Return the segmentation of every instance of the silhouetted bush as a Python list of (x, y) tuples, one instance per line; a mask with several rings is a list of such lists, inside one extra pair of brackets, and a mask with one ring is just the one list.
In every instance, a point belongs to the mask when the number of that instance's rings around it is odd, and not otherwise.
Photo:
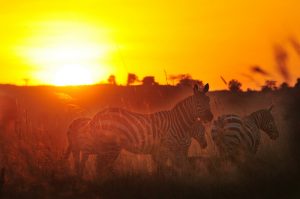
[(114, 75), (110, 75), (107, 81), (108, 81), (109, 84), (116, 85), (116, 79)]
[(280, 85), (279, 89), (280, 87), (280, 90), (285, 90), (289, 88), (289, 85), (285, 82), (284, 82)]
[(242, 84), (237, 80), (233, 79), (231, 81), (230, 79), (228, 86), (229, 84), (229, 90), (233, 92), (237, 92), (241, 91), (241, 88)]
[(177, 83), (177, 84), (183, 79), (190, 79), (192, 78), (190, 74), (180, 74), (176, 75), (171, 75), (167, 78), (171, 81), (172, 81), (172, 83), (174, 86), (176, 81)]
[(142, 81), (143, 85), (145, 86), (149, 86), (158, 85), (157, 81), (156, 83), (155, 81), (155, 77), (153, 76), (145, 76)]
[(192, 86), (196, 84), (197, 84), (201, 87), (199, 88), (203, 88), (204, 85), (202, 81), (198, 80), (185, 78), (186, 79), (179, 80), (181, 81), (177, 84), (180, 86)]
[(189, 74), (180, 74), (178, 75), (170, 75), (169, 77), (169, 81), (170, 79), (173, 83), (173, 85), (175, 81), (179, 83), (175, 84), (178, 86), (193, 86), (197, 83), (200, 88), (203, 88), (204, 85), (202, 81), (200, 80), (193, 79), (191, 75)]
[(265, 83), (266, 84), (262, 86), (262, 91), (268, 91), (277, 90), (276, 81), (272, 80), (266, 80)]
[(300, 87), (300, 78), (297, 78), (297, 81), (294, 87), (299, 89)]
[(138, 76), (137, 75), (132, 73), (128, 73), (127, 81), (127, 85), (130, 85), (138, 81)]

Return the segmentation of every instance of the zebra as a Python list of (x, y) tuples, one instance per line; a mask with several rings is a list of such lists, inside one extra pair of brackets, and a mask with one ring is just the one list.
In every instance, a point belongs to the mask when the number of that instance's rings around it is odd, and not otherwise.
[[(84, 117), (73, 120), (69, 126), (67, 134), (69, 144), (65, 153), (64, 159), (68, 159), (72, 152), (73, 155), (75, 171), (78, 176), (82, 176), (84, 171), (86, 161), (88, 160), (89, 155), (93, 154), (94, 156), (98, 154), (92, 149), (91, 144), (91, 137), (88, 125), (92, 118), (86, 118)], [(205, 135), (205, 128), (201, 121), (196, 121), (192, 126), (188, 134), (190, 137), (185, 145), (177, 147), (179, 154), (184, 154), (184, 157), (187, 157), (188, 149), (191, 144), (191, 138), (194, 138), (198, 143), (202, 149), (207, 148), (207, 141)], [(155, 160), (152, 154), (152, 158), (155, 162)], [(81, 159), (80, 157), (81, 154)]]
[(80, 175), (83, 171), (85, 166), (85, 162), (87, 161), (88, 157), (89, 154), (94, 153), (91, 145), (92, 141), (91, 140), (91, 136), (89, 132), (89, 123), (91, 119), (92, 118), (85, 117), (81, 117), (83, 118), (79, 118), (72, 121), (68, 128), (67, 134), (68, 142), (68, 146), (64, 155), (64, 159), (68, 159), (71, 154), (73, 155), (74, 163), (76, 174)]
[(210, 109), (210, 99), (206, 94), (209, 89), (209, 84), (206, 84), (201, 91), (196, 84), (194, 87), (194, 94), (184, 99), (178, 103), (170, 110), (157, 112), (150, 114), (143, 114), (137, 113), (121, 108), (107, 108), (99, 112), (93, 117), (89, 123), (92, 143), (93, 147), (97, 154), (97, 169), (100, 175), (106, 171), (110, 171), (113, 164), (119, 155), (122, 149), (133, 153), (142, 154), (151, 154), (158, 164), (159, 171), (163, 171), (164, 168), (168, 168), (166, 163), (169, 159), (172, 163), (176, 162), (176, 151), (173, 150), (175, 145), (184, 145), (188, 144), (189, 136), (188, 132), (199, 117), (203, 122), (209, 122), (213, 119), (213, 115)]
[(212, 139), (216, 146), (221, 157), (232, 162), (238, 163), (242, 163), (249, 157), (253, 156), (257, 151), (260, 141), (261, 135), (260, 130), (264, 131), (268, 135), (270, 139), (275, 140), (279, 137), (279, 133), (273, 117), (271, 111), (273, 107), (272, 105), (269, 109), (263, 109), (253, 112), (249, 115), (242, 117), (238, 115), (233, 114), (223, 115), (213, 122), (211, 133)]

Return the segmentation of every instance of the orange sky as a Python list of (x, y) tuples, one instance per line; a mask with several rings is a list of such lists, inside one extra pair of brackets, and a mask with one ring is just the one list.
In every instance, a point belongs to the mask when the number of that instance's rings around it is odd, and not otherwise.
[[(106, 80), (110, 74), (115, 74), (119, 83), (125, 83), (128, 71), (135, 73), (140, 77), (153, 74), (160, 83), (165, 84), (164, 68), (170, 74), (189, 73), (194, 77), (210, 83), (213, 89), (221, 89), (226, 87), (220, 79), (221, 74), (226, 80), (236, 78), (243, 82), (243, 88), (251, 87), (255, 88), (265, 80), (272, 78), (281, 82), (282, 78), (276, 69), (273, 53), (273, 44), (279, 44), (288, 50), (289, 56), (288, 67), (292, 74), (291, 85), (300, 74), (300, 59), (287, 40), (292, 35), (300, 40), (300, 1), (296, 0), (284, 1), (274, 0), (270, 1), (210, 0), (171, 1), (111, 0), (106, 2), (93, 0), (73, 1), (12, 0), (1, 2), (0, 13), (1, 22), (0, 37), (0, 51), (1, 83), (10, 83), (23, 84), (23, 78), (30, 78), (30, 84), (64, 84), (93, 83)], [(251, 74), (249, 69), (250, 65), (259, 65), (271, 73), (272, 77), (265, 78), (258, 74)], [(256, 83), (241, 74), (249, 74), (256, 79)]]

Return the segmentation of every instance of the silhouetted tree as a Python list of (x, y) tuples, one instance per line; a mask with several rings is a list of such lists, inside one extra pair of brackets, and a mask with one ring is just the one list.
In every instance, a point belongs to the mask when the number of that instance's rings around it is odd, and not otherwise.
[(128, 73), (127, 81), (127, 85), (130, 85), (138, 81), (138, 79), (137, 75), (132, 73)]
[(181, 79), (177, 85), (180, 86), (191, 86), (191, 87), (195, 85), (195, 84), (199, 84), (197, 85), (201, 88), (203, 88), (204, 85), (202, 81), (200, 80), (191, 79), (187, 78), (183, 78), (185, 79)]
[(145, 76), (142, 81), (143, 85), (145, 86), (149, 86), (158, 85), (157, 81), (156, 83), (155, 81), (155, 77), (153, 76)]
[(299, 90), (300, 86), (300, 78), (297, 78), (297, 81), (294, 87), (294, 88), (298, 88)]
[(23, 78), (24, 84), (26, 86), (28, 86), (29, 82), (30, 79), (28, 78)]
[(195, 84), (199, 84), (198, 85), (200, 88), (204, 86), (203, 82), (200, 80), (193, 79), (191, 75), (189, 74), (179, 74), (177, 75), (170, 75), (169, 77), (169, 81), (170, 79), (173, 83), (173, 86), (175, 81), (178, 82), (177, 85), (178, 86), (192, 86), (192, 88)]
[(285, 90), (289, 88), (289, 85), (285, 82), (283, 82), (280, 86), (281, 91), (282, 90)]
[(191, 75), (189, 74), (179, 74), (177, 75), (171, 75), (167, 78), (170, 80), (171, 80), (173, 85), (174, 85), (174, 82), (179, 82), (183, 79), (192, 79)]
[(109, 84), (116, 85), (116, 79), (114, 75), (110, 75), (107, 81), (108, 81)]
[(233, 92), (236, 92), (241, 91), (241, 87), (242, 85), (238, 80), (232, 79), (231, 81), (230, 79), (228, 86), (229, 84), (229, 90)]
[(265, 83), (266, 84), (262, 86), (262, 91), (269, 91), (276, 90), (277, 89), (276, 82), (277, 81), (271, 80), (266, 80)]

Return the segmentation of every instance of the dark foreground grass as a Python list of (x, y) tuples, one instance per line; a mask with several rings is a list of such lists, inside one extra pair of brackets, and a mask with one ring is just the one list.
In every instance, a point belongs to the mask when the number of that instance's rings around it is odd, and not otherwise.
[(224, 174), (217, 176), (195, 177), (197, 176), (173, 177), (164, 178), (151, 175), (121, 175), (108, 178), (104, 180), (82, 181), (74, 177), (66, 178), (52, 181), (52, 182), (45, 180), (45, 184), (37, 184), (22, 190), (22, 189), (12, 186), (6, 187), (2, 195), (2, 198), (68, 198), (76, 199), (83, 198), (93, 199), (94, 198), (106, 199), (115, 198), (173, 198), (222, 198), (226, 199), (239, 198), (300, 198), (300, 182), (299, 173), (293, 171), (268, 170), (270, 171), (258, 171), (236, 174)]

